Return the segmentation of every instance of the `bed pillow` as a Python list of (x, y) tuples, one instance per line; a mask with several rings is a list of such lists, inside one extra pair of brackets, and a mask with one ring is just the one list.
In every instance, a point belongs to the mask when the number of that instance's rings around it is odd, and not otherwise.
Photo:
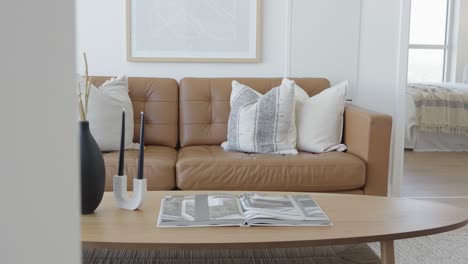
[(253, 153), (286, 154), (298, 154), (295, 145), (295, 132), (294, 107), (295, 102), (294, 97), (294, 82), (281, 85), (272, 89), (264, 95), (261, 94), (251, 88), (233, 80), (230, 102), (231, 110), (228, 123), (228, 140), (222, 144), (223, 149), (227, 151), (235, 151)]
[(115, 151), (120, 149), (121, 126), (122, 110), (125, 109), (125, 145), (126, 149), (133, 149), (137, 145), (133, 143), (134, 129), (134, 119), (132, 103), (129, 94), (127, 78), (125, 76), (114, 78), (107, 81), (99, 88), (91, 84), (87, 118), (90, 125), (90, 131), (97, 142), (102, 152)]
[[(333, 151), (346, 151), (346, 146), (342, 144), (343, 118), (345, 104), (345, 100), (348, 84), (346, 80), (333, 86), (310, 98), (307, 93), (300, 87), (296, 84), (295, 86), (297, 141), (297, 150), (316, 153), (321, 153)], [(293, 81), (284, 78), (282, 84), (287, 85), (293, 83)]]

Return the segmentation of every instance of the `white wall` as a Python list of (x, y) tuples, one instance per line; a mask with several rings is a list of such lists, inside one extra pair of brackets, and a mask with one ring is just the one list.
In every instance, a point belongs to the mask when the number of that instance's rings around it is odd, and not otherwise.
[(2, 122), (0, 136), (0, 157), (1, 173), (0, 196), (0, 263), (25, 264), (36, 263), (61, 264), (65, 263), (76, 264), (80, 263), (80, 250), (79, 219), (77, 125), (75, 111), (76, 101), (73, 82), (75, 65), (74, 58), (74, 1), (40, 0), (42, 1), (0, 1), (0, 30), (2, 34), (0, 53), (1, 94), (0, 99), (0, 118)]
[[(100, 1), (80, 0), (77, 4), (77, 19), (78, 43), (77, 52), (87, 51), (90, 62), (91, 72), (97, 75), (111, 75), (126, 74), (130, 76), (160, 76), (178, 79), (189, 76), (212, 77), (241, 76), (264, 77), (292, 76), (311, 77), (328, 77), (333, 83), (347, 79), (355, 86), (357, 73), (356, 68), (358, 56), (359, 20), (359, 0), (347, 1), (344, 7), (340, 0), (327, 1), (321, 0), (263, 0), (262, 43), (262, 62), (258, 64), (252, 63), (135, 63), (126, 61), (125, 38), (125, 0), (104, 0)], [(288, 6), (292, 3), (292, 29), (288, 23)], [(320, 12), (324, 7), (328, 12)], [(292, 38), (292, 44), (288, 36)]]
[[(135, 63), (126, 61), (125, 0), (79, 0), (77, 4), (77, 54), (81, 57), (81, 52), (86, 51), (90, 62), (90, 70), (93, 75), (115, 75), (167, 77), (178, 79), (189, 76), (202, 77), (241, 76), (264, 77), (289, 75), (304, 77), (309, 76), (329, 78), (333, 83), (347, 78), (356, 88), (354, 102), (385, 113), (392, 114), (395, 99), (398, 37), (399, 1), (371, 0), (355, 0), (340, 4), (338, 0), (331, 1), (323, 0), (263, 0), (263, 9), (262, 62), (258, 64), (244, 63)], [(292, 28), (288, 23), (288, 3), (292, 3)], [(80, 59), (78, 66), (82, 68), (82, 63)]]
[(375, 0), (362, 0), (361, 17), (361, 29), (359, 66), (358, 89), (355, 103), (373, 110), (393, 115), (395, 108), (396, 94), (398, 90), (398, 81), (399, 77), (398, 68), (399, 56), (398, 49), (400, 34), (400, 11), (401, 1)]
[(177, 79), (184, 77), (202, 77), (225, 76), (256, 77), (283, 76), (285, 59), (284, 55), (286, 44), (286, 15), (287, 1), (281, 0), (269, 0), (263, 1), (263, 30), (262, 40), (264, 44), (262, 48), (262, 62), (258, 64), (252, 63), (229, 64), (225, 63), (132, 63), (126, 61), (125, 0), (78, 0), (77, 5), (77, 20), (78, 52), (87, 51), (91, 73), (97, 75), (113, 75), (124, 74), (132, 76), (169, 77)]
[(460, 5), (459, 9), (458, 40), (457, 47), (456, 66), (456, 82), (463, 82), (463, 73), (465, 65), (468, 65), (468, 6), (468, 1), (464, 0), (460, 0), (459, 5)]
[[(361, 15), (361, 27), (358, 88), (354, 103), (372, 110), (389, 114), (393, 116), (393, 123), (389, 178), (391, 195), (400, 196), (400, 186), (403, 175), (403, 160), (405, 104), (405, 94), (404, 90), (406, 85), (408, 37), (402, 35), (409, 32), (409, 0), (392, 1), (384, 0), (362, 0)], [(406, 24), (401, 22), (406, 20)]]
[(360, 4), (361, 0), (294, 0), (292, 4), (291, 65), (291, 76), (306, 77), (316, 76), (321, 77), (325, 76), (334, 83), (344, 80), (348, 80), (350, 89), (348, 93), (348, 98), (352, 98), (357, 84), (358, 70), (360, 26)]

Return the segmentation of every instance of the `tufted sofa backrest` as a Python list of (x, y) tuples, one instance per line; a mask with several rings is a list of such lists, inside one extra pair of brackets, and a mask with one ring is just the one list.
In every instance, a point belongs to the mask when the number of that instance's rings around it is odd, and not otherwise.
[[(140, 126), (140, 112), (145, 111), (145, 143), (148, 145), (157, 145), (175, 148), (178, 142), (178, 84), (176, 80), (167, 78), (158, 78), (128, 77), (129, 93), (133, 105), (134, 119), (134, 142), (139, 142)], [(94, 85), (98, 87), (112, 77), (98, 76), (94, 76), (91, 80)]]
[[(231, 83), (234, 79), (250, 87), (263, 94), (275, 87), (281, 84), (282, 78), (185, 78), (180, 81), (179, 90), (180, 95), (179, 102), (180, 141), (181, 147), (196, 145), (218, 145), (227, 139), (227, 131), (230, 108)], [(291, 78), (311, 96), (318, 94), (325, 89), (330, 87), (330, 83), (327, 79), (319, 78)]]

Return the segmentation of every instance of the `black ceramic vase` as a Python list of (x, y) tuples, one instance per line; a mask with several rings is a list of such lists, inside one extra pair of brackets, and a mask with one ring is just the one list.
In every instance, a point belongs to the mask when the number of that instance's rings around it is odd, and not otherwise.
[(90, 214), (94, 212), (101, 202), (104, 193), (105, 181), (105, 169), (104, 160), (99, 147), (92, 135), (89, 128), (89, 124), (86, 120), (85, 122), (80, 122), (80, 150), (81, 172), (81, 214)]

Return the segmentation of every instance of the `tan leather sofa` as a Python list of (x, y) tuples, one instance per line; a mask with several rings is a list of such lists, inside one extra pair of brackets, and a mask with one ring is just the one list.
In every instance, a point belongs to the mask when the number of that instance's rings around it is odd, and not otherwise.
[[(140, 120), (140, 112), (145, 111), (145, 151), (144, 174), (147, 179), (148, 190), (170, 190), (176, 188), (175, 175), (175, 167), (177, 159), (178, 129), (178, 84), (176, 80), (164, 78), (136, 78), (128, 77), (129, 90), (129, 94), (132, 100), (135, 124), (134, 127), (134, 142), (139, 142)], [(103, 154), (106, 167), (106, 182), (105, 187), (106, 191), (112, 191), (112, 177), (117, 174), (118, 168), (118, 152)], [(128, 150), (125, 154), (125, 166), (124, 171), (128, 178), (128, 187), (132, 188), (132, 177), (136, 176), (137, 170), (138, 150)], [(92, 77), (92, 81), (94, 85), (98, 86), (111, 77)]]
[[(220, 145), (227, 138), (227, 125), (230, 109), (229, 102), (232, 80), (237, 80), (263, 93), (280, 84), (282, 78), (185, 78), (181, 80), (179, 86), (175, 80), (155, 78), (129, 78), (129, 87), (135, 114), (135, 141), (139, 140), (139, 122), (138, 113), (143, 110), (147, 113), (145, 164), (145, 175), (148, 179), (148, 189), (155, 190), (181, 189), (186, 190), (219, 190), (331, 192), (387, 196), (389, 155), (392, 122), (391, 117), (350, 105), (345, 108), (344, 142), (348, 147), (348, 152), (334, 152), (323, 154), (301, 153), (295, 156), (285, 156), (228, 152), (223, 151)], [(329, 80), (318, 78), (301, 78), (293, 80), (311, 96), (319, 93), (330, 86)], [(117, 153), (105, 153), (106, 171), (106, 190), (112, 190), (111, 178), (117, 171)], [(136, 151), (126, 151), (126, 175), (136, 175), (137, 155)], [(96, 85), (101, 83), (108, 77), (96, 77), (92, 80)]]

